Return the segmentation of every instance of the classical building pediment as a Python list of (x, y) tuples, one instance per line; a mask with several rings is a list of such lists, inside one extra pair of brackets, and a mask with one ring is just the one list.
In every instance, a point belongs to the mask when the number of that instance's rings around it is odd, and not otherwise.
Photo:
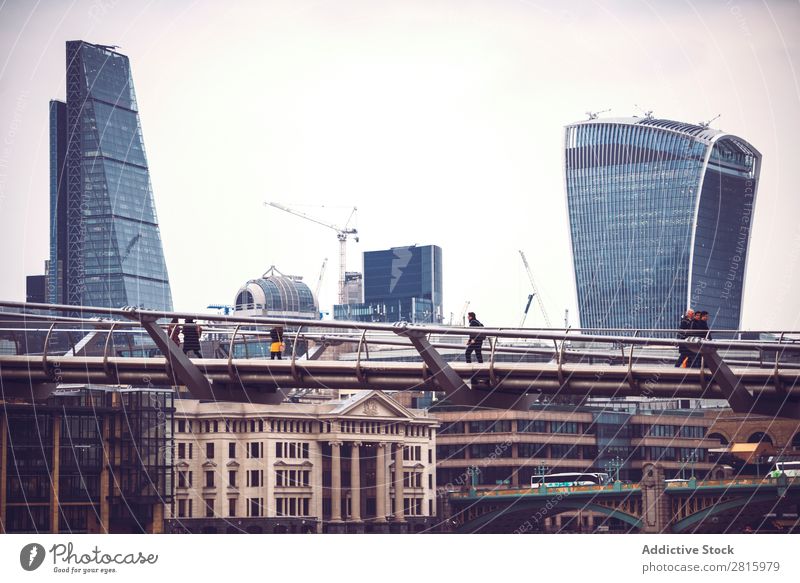
[(396, 418), (413, 419), (414, 417), (408, 409), (385, 396), (380, 391), (364, 391), (364, 392), (349, 399), (331, 412), (331, 414), (341, 417), (356, 418)]

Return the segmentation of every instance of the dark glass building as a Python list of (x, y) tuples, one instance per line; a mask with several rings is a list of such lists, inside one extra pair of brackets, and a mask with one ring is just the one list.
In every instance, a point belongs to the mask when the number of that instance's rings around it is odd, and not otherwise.
[(436, 245), (397, 247), (386, 250), (364, 252), (364, 300), (361, 304), (334, 305), (334, 318), (362, 321), (407, 321), (415, 323), (442, 323), (442, 249)]
[(567, 201), (580, 321), (583, 328), (676, 328), (681, 315), (688, 307), (709, 312), (713, 329), (737, 329), (740, 324), (746, 259), (762, 155), (743, 139), (711, 128), (672, 121), (638, 117), (615, 119), (594, 119), (566, 126), (565, 159)]
[(163, 533), (165, 506), (171, 503), (173, 495), (173, 433), (174, 393), (168, 389), (123, 389), (116, 387), (81, 386), (57, 391), (42, 402), (5, 401), (0, 412), (0, 533)]
[(66, 53), (67, 77), (66, 103), (52, 100), (50, 106), (50, 231), (51, 239), (47, 297), (51, 302), (112, 307), (130, 305), (172, 310), (172, 298), (155, 209), (128, 57), (106, 46), (69, 40)]

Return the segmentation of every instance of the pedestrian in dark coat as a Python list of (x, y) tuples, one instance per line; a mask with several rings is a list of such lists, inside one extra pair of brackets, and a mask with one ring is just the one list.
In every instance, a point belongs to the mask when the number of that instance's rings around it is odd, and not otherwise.
[(202, 328), (194, 322), (194, 318), (186, 318), (182, 329), (184, 342), (183, 347), (184, 353), (188, 355), (192, 353), (198, 358), (202, 358), (200, 339), (202, 332)]
[[(708, 331), (707, 322), (702, 322), (702, 311), (695, 311), (695, 313), (691, 323), (689, 335), (690, 335), (696, 338), (705, 338)], [(698, 352), (693, 354), (693, 356), (690, 360), (690, 366), (693, 368), (701, 368), (702, 360), (702, 355)]]
[[(478, 363), (483, 363), (482, 352), (482, 345), (485, 335), (481, 334), (471, 334), (467, 342), (467, 348), (465, 354), (466, 363), (471, 363), (471, 356), (474, 351)], [(483, 327), (482, 323), (478, 321), (474, 312), (468, 312), (469, 326), (474, 327)]]
[(270, 332), (271, 341), (270, 354), (271, 360), (278, 359), (282, 359), (282, 353), (284, 348), (283, 341), (283, 327), (280, 326), (272, 328)]
[[(688, 336), (687, 332), (691, 327), (694, 314), (694, 310), (688, 308), (686, 312), (681, 318), (679, 325), (679, 330), (677, 334), (677, 339), (685, 340)], [(683, 346), (679, 346), (679, 356), (677, 362), (675, 363), (675, 367), (687, 367), (693, 356), (693, 353)]]

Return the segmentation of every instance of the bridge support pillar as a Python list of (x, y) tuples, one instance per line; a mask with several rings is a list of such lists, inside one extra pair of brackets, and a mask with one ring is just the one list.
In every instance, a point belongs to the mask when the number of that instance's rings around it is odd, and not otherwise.
[(670, 522), (668, 503), (668, 499), (665, 493), (664, 472), (660, 464), (648, 463), (643, 465), (643, 476), (641, 482), (642, 508), (642, 532), (655, 534), (669, 532)]
[(727, 400), (734, 412), (786, 417), (800, 420), (800, 402), (787, 396), (770, 396), (762, 393), (756, 398), (750, 393), (720, 356), (715, 348), (697, 342), (698, 346), (689, 345), (689, 349), (701, 354), (705, 365), (712, 372), (712, 378), (724, 393)]
[(166, 357), (176, 379), (188, 388), (194, 399), (216, 400), (211, 384), (200, 370), (181, 349), (176, 343), (171, 340), (158, 324), (156, 316), (149, 314), (142, 314), (135, 308), (127, 308), (125, 316), (131, 320), (139, 322), (162, 353)]
[(430, 370), (436, 383), (440, 389), (446, 393), (448, 402), (454, 405), (473, 407), (477, 406), (509, 409), (528, 410), (536, 397), (505, 394), (499, 394), (490, 388), (484, 389), (471, 389), (436, 350), (428, 340), (426, 331), (409, 329), (401, 323), (395, 330), (396, 334), (407, 337), (419, 353), (423, 361)]

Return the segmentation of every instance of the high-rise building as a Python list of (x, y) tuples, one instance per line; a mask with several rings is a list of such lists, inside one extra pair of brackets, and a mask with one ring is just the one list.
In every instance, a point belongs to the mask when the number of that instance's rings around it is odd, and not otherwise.
[(740, 324), (746, 260), (762, 155), (744, 139), (708, 127), (647, 117), (641, 118), (593, 119), (566, 126), (565, 159), (567, 202), (581, 327), (642, 328), (676, 328), (680, 316), (688, 307), (709, 312), (712, 328), (737, 329)]
[(363, 303), (352, 303), (334, 306), (334, 319), (365, 321), (408, 321), (414, 323), (442, 323), (442, 249), (435, 245), (419, 246), (413, 245), (364, 253), (363, 294)]
[(66, 102), (51, 101), (50, 106), (50, 254), (47, 297), (53, 303), (115, 307), (130, 305), (172, 310), (172, 299), (156, 214), (128, 57), (107, 46), (69, 40), (66, 49), (67, 80)]

